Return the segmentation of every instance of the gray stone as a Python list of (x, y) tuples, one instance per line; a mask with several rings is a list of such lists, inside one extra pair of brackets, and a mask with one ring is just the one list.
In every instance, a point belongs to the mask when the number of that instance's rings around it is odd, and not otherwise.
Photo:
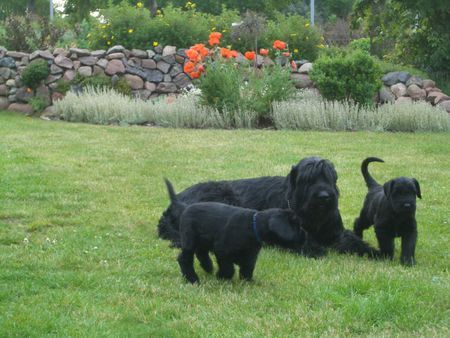
[(313, 86), (313, 83), (309, 76), (305, 74), (296, 73), (292, 73), (291, 76), (290, 76), (293, 81), (296, 88), (300, 88), (300, 89), (304, 88), (308, 88)]
[(11, 57), (4, 57), (0, 59), (0, 67), (16, 68), (16, 64), (14, 59)]
[(66, 96), (62, 93), (56, 92), (53, 92), (51, 96), (52, 102), (55, 102), (60, 100), (64, 98)]
[(154, 47), (154, 50), (156, 54), (162, 54), (163, 48), (161, 45), (157, 45), (159, 46)]
[(176, 63), (175, 56), (173, 55), (167, 55), (169, 56), (164, 56), (162, 57), (162, 61), (163, 61), (169, 64), (173, 64)]
[(108, 60), (118, 59), (122, 59), (125, 58), (125, 54), (120, 52), (116, 52), (118, 53), (112, 53), (107, 55), (106, 58)]
[(184, 88), (192, 84), (190, 77), (186, 74), (184, 73), (180, 73), (173, 78), (173, 83), (175, 83), (178, 88)]
[(437, 92), (442, 92), (442, 90), (436, 87), (428, 87), (423, 89), (427, 90), (426, 91), (428, 95), (429, 92), (439, 91)]
[(68, 82), (71, 82), (75, 77), (75, 71), (73, 70), (67, 70), (64, 74), (63, 79)]
[(299, 73), (304, 74), (308, 74), (312, 69), (313, 68), (313, 64), (308, 62), (309, 63), (306, 63), (300, 66), (300, 68), (298, 70)]
[(443, 93), (439, 91), (431, 91), (427, 93), (427, 97), (426, 100), (431, 103), (434, 103), (435, 99)]
[(146, 80), (149, 82), (153, 82), (157, 83), (163, 81), (163, 73), (162, 73), (158, 70), (146, 70)]
[(20, 63), (25, 66), (29, 64), (29, 56), (24, 56), (21, 60), (21, 62)]
[(128, 60), (128, 64), (133, 67), (134, 66), (136, 66), (141, 67), (142, 63), (142, 59), (136, 57), (132, 57)]
[(97, 65), (94, 65), (93, 68), (93, 75), (104, 75), (105, 73), (104, 69), (101, 67)]
[(177, 54), (176, 53), (175, 58), (176, 62), (179, 64), (184, 64), (185, 58), (186, 57), (181, 56)]
[(1, 46), (0, 47), (0, 58), (2, 58), (6, 55), (7, 51), (7, 49), (5, 47)]
[(74, 70), (78, 70), (81, 66), (81, 62), (78, 60), (74, 60), (73, 63), (73, 68)]
[(382, 79), (383, 83), (388, 86), (391, 86), (399, 82), (406, 83), (411, 76), (409, 73), (405, 72), (390, 72), (383, 76)]
[(391, 91), (389, 87), (383, 86), (379, 91), (379, 102), (382, 103), (394, 103), (395, 101), (395, 96)]
[(183, 70), (181, 66), (182, 65), (176, 64), (174, 65), (173, 65), (169, 73), (170, 75), (170, 76), (174, 77), (180, 73), (184, 71)]
[(264, 57), (263, 64), (263, 66), (274, 66), (275, 64), (275, 62), (269, 57)]
[(49, 75), (45, 81), (45, 85), (46, 83), (47, 85), (55, 82), (60, 79), (63, 75), (62, 73), (58, 74), (53, 74)]
[(2, 79), (6, 79), (10, 78), (11, 74), (11, 69), (6, 67), (0, 67), (0, 77), (4, 78)]
[(174, 83), (170, 82), (162, 82), (157, 85), (156, 92), (161, 93), (173, 93), (177, 92), (178, 88), (177, 87)]
[(422, 88), (423, 84), (423, 79), (417, 76), (411, 76), (406, 83), (406, 86), (409, 87), (409, 86), (414, 84)]
[(63, 73), (64, 71), (63, 69), (55, 64), (52, 64), (50, 67), (50, 73), (53, 75)]
[(163, 82), (172, 82), (172, 78), (169, 74), (165, 74), (163, 80)]
[(0, 84), (0, 96), (7, 96), (8, 94), (8, 87), (4, 84)]
[(138, 49), (132, 49), (130, 52), (130, 56), (140, 58), (147, 58), (147, 54), (148, 55), (146, 51)]
[(71, 69), (73, 66), (73, 61), (66, 57), (62, 54), (59, 55), (54, 58), (54, 63), (58, 66), (67, 69)]
[(101, 58), (103, 59), (99, 59), (96, 64), (104, 69), (107, 67), (108, 61), (108, 60)]
[(120, 53), (124, 52), (125, 50), (126, 49), (122, 46), (120, 45), (116, 45), (112, 47), (107, 50), (106, 54)]
[(147, 50), (147, 55), (149, 59), (150, 57), (150, 59), (154, 57), (155, 56), (155, 52), (152, 50)]
[(414, 84), (413, 84), (409, 86), (407, 90), (408, 95), (414, 100), (422, 100), (426, 98), (426, 92), (425, 90), (420, 88), (418, 85)]
[(411, 97), (405, 96), (401, 96), (403, 97), (399, 97), (395, 102), (395, 104), (409, 104), (413, 102)]
[(450, 100), (448, 100), (440, 102), (437, 106), (442, 109), (446, 111), (448, 112), (446, 113), (450, 113)]
[(137, 99), (146, 100), (149, 98), (152, 92), (148, 90), (144, 89), (140, 89), (142, 90), (133, 90), (132, 93), (133, 97)]
[(124, 74), (125, 72), (125, 67), (122, 61), (120, 60), (114, 59), (110, 61), (109, 61), (105, 70), (105, 72), (107, 75)]
[(146, 81), (144, 84), (144, 88), (149, 91), (152, 92), (156, 90), (156, 85), (153, 83)]
[(436, 105), (442, 102), (450, 99), (450, 97), (447, 95), (443, 93), (440, 93), (440, 95), (437, 95), (433, 103), (435, 104), (433, 105)]
[(124, 77), (128, 84), (133, 90), (142, 89), (144, 86), (144, 82), (140, 76), (129, 74), (125, 74), (125, 76)]
[(162, 52), (163, 57), (166, 56), (172, 55), (176, 54), (176, 48), (175, 46), (171, 46), (167, 45), (168, 46), (165, 46)]
[(8, 101), (11, 103), (16, 102), (16, 97), (13, 93), (13, 95), (9, 95), (8, 97)]
[(29, 101), (34, 95), (32, 91), (25, 87), (20, 87), (22, 88), (18, 88), (15, 94), (16, 95), (16, 99), (20, 102), (23, 102), (28, 103)]
[(15, 87), (16, 83), (15, 79), (9, 79), (6, 81), (6, 85), (9, 87)]
[(8, 108), (9, 111), (14, 111), (23, 113), (29, 115), (33, 114), (33, 110), (32, 106), (28, 104), (18, 103), (11, 103)]
[(53, 60), (54, 58), (53, 54), (51, 54), (48, 50), (42, 51), (43, 50), (38, 50), (31, 53), (29, 57), (30, 61), (35, 59), (39, 57), (48, 60)]
[(71, 48), (69, 49), (70, 53), (75, 54), (79, 57), (86, 56), (92, 55), (91, 54), (91, 52), (87, 49), (73, 48)]
[(57, 56), (58, 55), (62, 55), (67, 57), (69, 54), (69, 52), (63, 48), (55, 48), (53, 52), (53, 55)]
[(398, 83), (391, 86), (390, 89), (392, 92), (396, 97), (397, 98), (402, 96), (406, 96), (407, 94), (407, 87), (402, 83)]
[(435, 86), (435, 82), (433, 80), (429, 79), (424, 79), (422, 82), (422, 88), (425, 89), (430, 88), (434, 88)]
[(16, 59), (21, 59), (26, 56), (27, 58), (29, 55), (29, 54), (21, 52), (12, 51), (8, 51), (5, 55)]
[(48, 121), (54, 120), (58, 120), (60, 119), (60, 115), (57, 113), (56, 112), (53, 106), (49, 106), (44, 109), (40, 116), (40, 119)]
[(179, 49), (178, 49), (176, 53), (176, 55), (180, 56), (184, 58), (186, 58), (187, 57), (186, 52), (187, 49), (183, 48)]
[(143, 59), (142, 62), (142, 66), (143, 68), (152, 69), (156, 69), (156, 62), (154, 60), (150, 59)]
[(153, 60), (155, 60), (157, 62), (162, 60), (162, 55), (160, 54), (155, 54), (155, 57), (154, 55)]
[(126, 69), (126, 73), (133, 74), (131, 75), (136, 75), (142, 78), (146, 78), (147, 77), (147, 73), (146, 73), (145, 69), (144, 69), (140, 67), (133, 67), (127, 66)]
[(78, 73), (83, 76), (91, 76), (92, 74), (92, 67), (88, 66), (83, 66), (78, 69)]
[(111, 79), (112, 84), (114, 85), (118, 82), (120, 78), (119, 76), (115, 74), (115, 75), (112, 76)]
[(86, 66), (91, 66), (95, 65), (98, 60), (98, 58), (93, 56), (82, 56), (84, 57), (80, 57), (79, 60), (81, 63), (82, 64)]
[(104, 50), (96, 50), (91, 52), (91, 55), (98, 58), (102, 58), (106, 55), (106, 51)]
[(157, 62), (157, 69), (158, 69), (164, 73), (168, 73), (169, 70), (171, 66), (170, 64), (164, 61), (161, 61)]
[(9, 105), (9, 101), (8, 98), (4, 97), (0, 97), (0, 110), (5, 110), (7, 109)]
[(36, 97), (38, 97), (44, 100), (46, 104), (46, 106), (49, 106), (51, 103), (51, 99), (50, 92), (47, 86), (44, 85), (40, 85), (36, 90)]
[(11, 95), (15, 95), (18, 89), (17, 87), (11, 87), (9, 90), (8, 94)]

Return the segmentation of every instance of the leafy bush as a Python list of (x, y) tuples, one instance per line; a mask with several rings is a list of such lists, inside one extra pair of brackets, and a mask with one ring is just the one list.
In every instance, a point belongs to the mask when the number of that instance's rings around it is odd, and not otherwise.
[(32, 107), (34, 112), (37, 113), (42, 112), (47, 106), (47, 104), (43, 98), (38, 96), (34, 96), (36, 97), (32, 97), (29, 101), (29, 103)]
[(377, 107), (362, 107), (346, 102), (326, 102), (318, 95), (308, 90), (301, 93), (293, 100), (275, 103), (272, 118), (277, 129), (318, 130), (331, 130), (335, 131), (356, 130), (387, 131), (413, 132), (417, 131), (450, 132), (450, 119), (445, 111), (423, 102), (395, 104), (388, 104)]
[(90, 87), (94, 89), (113, 89), (117, 92), (124, 95), (130, 96), (132, 92), (131, 93), (131, 88), (123, 77), (119, 78), (115, 83), (113, 83), (111, 77), (107, 76), (103, 74), (90, 76), (82, 76), (78, 72), (74, 79), (71, 83), (72, 84), (80, 86), (84, 88)]
[(380, 82), (381, 73), (379, 68), (372, 57), (366, 53), (358, 50), (353, 52), (344, 52), (336, 54), (333, 56), (321, 56), (316, 62), (310, 76), (323, 96), (328, 100), (333, 101), (335, 100), (340, 101), (354, 102), (360, 105), (368, 105), (372, 104), (372, 99), (374, 95), (381, 86), (381, 80)]
[(268, 21), (267, 30), (263, 37), (263, 41), (261, 42), (261, 46), (272, 46), (273, 41), (278, 40), (282, 40), (287, 43), (294, 59), (308, 59), (309, 61), (313, 61), (318, 57), (319, 51), (323, 46), (321, 36), (318, 30), (310, 25), (309, 21), (305, 18), (299, 15), (291, 15), (285, 16), (279, 13), (274, 20)]
[(356, 39), (351, 41), (349, 45), (349, 48), (353, 50), (360, 50), (370, 54), (370, 39), (368, 38), (359, 38), (361, 39)]
[(70, 89), (71, 84), (70, 83), (70, 82), (65, 80), (61, 78), (56, 82), (56, 86), (55, 91), (63, 94), (67, 93)]
[(50, 73), (48, 64), (46, 60), (42, 59), (37, 59), (29, 63), (23, 71), (21, 77), (23, 83), (27, 86), (33, 89), (37, 88), (43, 80), (45, 80)]

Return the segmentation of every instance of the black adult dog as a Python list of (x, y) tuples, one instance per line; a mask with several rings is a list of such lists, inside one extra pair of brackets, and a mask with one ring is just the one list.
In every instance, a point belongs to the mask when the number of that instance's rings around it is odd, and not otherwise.
[(206, 272), (212, 272), (213, 267), (209, 254), (210, 250), (215, 254), (219, 269), (217, 273), (217, 278), (230, 279), (234, 276), (234, 263), (240, 267), (240, 278), (246, 280), (252, 279), (257, 257), (262, 246), (262, 242), (271, 241), (275, 238), (279, 238), (285, 243), (302, 240), (298, 237), (303, 235), (303, 241), (306, 241), (307, 235), (299, 226), (297, 217), (291, 209), (271, 209), (260, 211), (238, 207), (216, 202), (203, 202), (186, 205), (178, 201), (170, 181), (166, 180), (167, 187), (172, 204), (180, 210), (180, 228), (181, 252), (178, 259), (182, 274), (189, 283), (197, 283), (199, 279), (194, 269), (194, 254), (199, 260), (201, 265)]
[(416, 206), (416, 196), (421, 198), (421, 192), (419, 183), (415, 178), (399, 177), (391, 180), (387, 182), (382, 186), (376, 182), (368, 172), (368, 165), (372, 162), (385, 162), (377, 157), (369, 157), (362, 162), (361, 171), (369, 191), (365, 199), (359, 218), (355, 218), (354, 229), (355, 234), (362, 238), (364, 230), (368, 228), (373, 224), (380, 249), (381, 255), (392, 259), (394, 254), (394, 241), (395, 237), (401, 237), (402, 241), (401, 258), (401, 264), (410, 266), (415, 264), (415, 250), (417, 238), (417, 226), (415, 218)]
[[(342, 253), (356, 253), (360, 255), (366, 254), (372, 257), (377, 256), (378, 251), (364, 242), (352, 232), (344, 229), (338, 207), (338, 201), (339, 193), (336, 185), (337, 175), (333, 165), (330, 161), (317, 157), (309, 157), (301, 160), (297, 165), (293, 166), (287, 177), (278, 176), (236, 180), (199, 183), (185, 190), (177, 195), (178, 200), (183, 203), (188, 204), (207, 201), (218, 202), (251, 209), (262, 210), (273, 208), (292, 209), (302, 221), (302, 227), (320, 244), (327, 247), (331, 247)], [(179, 219), (180, 211), (171, 204), (164, 212), (158, 224), (158, 233), (161, 238), (170, 240), (174, 246), (180, 247)], [(293, 244), (279, 241), (276, 245), (302, 253), (302, 243)]]

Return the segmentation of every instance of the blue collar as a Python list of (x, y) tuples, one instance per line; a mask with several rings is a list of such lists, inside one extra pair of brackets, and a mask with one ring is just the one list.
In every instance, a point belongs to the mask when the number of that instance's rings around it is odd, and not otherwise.
[(256, 222), (256, 217), (258, 213), (259, 212), (255, 212), (253, 215), (252, 224), (253, 231), (258, 242), (262, 242), (261, 238), (257, 229)]

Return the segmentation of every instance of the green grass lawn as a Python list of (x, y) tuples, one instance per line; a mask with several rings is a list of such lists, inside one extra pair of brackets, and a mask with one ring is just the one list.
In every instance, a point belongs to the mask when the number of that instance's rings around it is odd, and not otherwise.
[[(183, 130), (136, 127), (114, 127), (41, 121), (1, 111), (0, 116), (0, 336), (156, 336), (197, 337), (328, 336), (449, 336), (450, 315), (449, 246), (450, 198), (450, 134), (350, 133), (243, 130)], [(396, 176), (416, 177), (421, 184), (423, 199), (418, 201), (417, 219), (419, 230), (416, 267), (404, 268), (399, 263), (398, 240), (395, 260), (391, 262), (370, 261), (365, 258), (332, 253), (320, 260), (308, 259), (274, 249), (262, 249), (256, 266), (254, 282), (221, 282), (197, 268), (201, 281), (201, 286), (188, 285), (182, 280), (176, 260), (178, 252), (156, 236), (156, 223), (169, 201), (162, 178), (169, 177), (178, 192), (199, 181), (288, 174), (292, 164), (308, 155), (319, 155), (334, 161), (339, 177), (338, 183), (341, 193), (340, 208), (346, 227), (350, 228), (361, 207), (366, 190), (359, 168), (365, 156), (381, 156), (387, 163), (371, 165), (371, 173), (380, 183)], [(376, 246), (376, 242), (371, 228), (367, 233), (367, 241)]]

